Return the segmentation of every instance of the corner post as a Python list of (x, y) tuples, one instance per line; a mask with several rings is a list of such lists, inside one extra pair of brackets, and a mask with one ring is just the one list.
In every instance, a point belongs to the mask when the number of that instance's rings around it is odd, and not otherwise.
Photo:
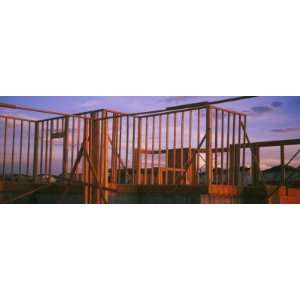
[(66, 116), (64, 118), (64, 129), (63, 146), (63, 177), (66, 178), (68, 167), (68, 146), (69, 128), (69, 118), (70, 117)]
[(35, 127), (34, 144), (34, 148), (33, 165), (33, 177), (34, 183), (37, 183), (38, 167), (38, 161), (39, 139), (39, 123), (37, 120), (35, 123)]
[[(100, 182), (102, 186), (107, 187), (109, 183), (109, 168), (108, 164), (109, 156), (108, 152), (109, 148), (108, 145), (109, 142), (108, 135), (109, 126), (107, 117), (108, 117), (107, 111), (103, 111), (102, 114), (101, 126), (100, 139)], [(103, 194), (106, 202), (108, 202), (109, 196), (108, 191), (104, 189)]]
[(135, 163), (136, 165), (136, 184), (141, 184), (141, 152), (142, 134), (142, 120), (139, 116), (138, 121), (138, 132), (137, 143), (138, 143), (137, 147)]
[(208, 192), (209, 194), (211, 190), (212, 180), (213, 171), (212, 168), (212, 113), (211, 106), (209, 106), (207, 107), (206, 116), (206, 168), (207, 178)]
[[(92, 140), (91, 155), (91, 159), (95, 169), (98, 180), (100, 177), (100, 168), (99, 164), (100, 158), (99, 160), (100, 152), (100, 124), (98, 120), (97, 119), (97, 113), (92, 113), (91, 116), (91, 130), (93, 138)], [(93, 179), (92, 190), (92, 202), (95, 203), (99, 204), (100, 202), (100, 191), (97, 185), (97, 181), (94, 177)]]
[[(83, 195), (85, 204), (89, 204), (90, 202), (90, 178), (89, 174), (90, 174), (89, 166), (87, 160), (87, 159), (84, 154), (83, 165), (83, 175), (84, 191)], [(89, 147), (90, 139), (89, 120), (84, 118), (83, 142), (84, 151), (88, 153), (89, 153), (89, 151), (90, 145)]]
[(281, 185), (284, 186), (285, 184), (285, 149), (284, 145), (281, 145), (280, 148), (281, 164)]

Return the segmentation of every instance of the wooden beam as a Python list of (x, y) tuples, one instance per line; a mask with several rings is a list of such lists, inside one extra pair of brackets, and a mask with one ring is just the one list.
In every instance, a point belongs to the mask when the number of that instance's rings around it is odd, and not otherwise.
[[(91, 150), (91, 159), (93, 164), (95, 168), (95, 172), (98, 180), (100, 177), (100, 167), (99, 163), (100, 157), (99, 159), (100, 151), (100, 131), (99, 122), (101, 121), (96, 121), (97, 115), (97, 113), (92, 113), (91, 117), (92, 119), (92, 135), (93, 137)], [(93, 181), (92, 194), (92, 202), (98, 204), (100, 203), (100, 195), (99, 191), (97, 187), (97, 182), (95, 177)]]
[(229, 157), (230, 149), (230, 130), (231, 132), (230, 126), (231, 122), (230, 120), (230, 116), (231, 116), (229, 112), (227, 114), (227, 139), (226, 156), (226, 166), (227, 172), (226, 184), (230, 184), (230, 170), (229, 172), (230, 166), (229, 162), (230, 160), (230, 155)]
[(224, 184), (224, 153), (224, 111), (222, 111), (221, 116), (221, 176), (220, 180), (221, 184)]
[(161, 171), (160, 173), (161, 163), (161, 156), (162, 140), (162, 117), (160, 114), (159, 119), (159, 141), (158, 158), (158, 183), (159, 185), (162, 184)]
[(144, 178), (143, 182), (144, 184), (148, 184), (148, 126), (148, 117), (146, 117), (145, 120), (146, 120), (145, 131), (145, 148), (146, 150), (144, 158), (144, 174), (143, 178)]
[[(53, 148), (53, 142), (51, 138), (49, 140), (50, 145), (49, 146), (49, 176), (53, 175), (52, 174), (52, 164)], [(50, 137), (54, 129), (54, 122), (52, 119), (50, 122)]]
[[(192, 155), (192, 144), (193, 126), (193, 113), (192, 109), (189, 113), (189, 146), (188, 155), (188, 159), (191, 159)], [(193, 181), (193, 172), (192, 168), (189, 168), (188, 172), (187, 170), (189, 184), (195, 183)]]
[(68, 165), (69, 141), (69, 117), (65, 116), (67, 117), (64, 117), (64, 126), (63, 149), (63, 177), (66, 177), (68, 169)]
[(150, 183), (153, 185), (155, 183), (154, 180), (154, 156), (155, 140), (155, 131), (156, 125), (155, 120), (155, 116), (153, 116), (152, 119), (152, 147), (151, 164), (151, 179)]
[(176, 140), (177, 136), (176, 132), (177, 126), (177, 115), (176, 111), (173, 115), (173, 135), (173, 146), (172, 153), (173, 151), (172, 162), (173, 167), (172, 176), (172, 180), (173, 184), (176, 184), (176, 170), (175, 172), (176, 166)]
[(234, 165), (236, 154), (236, 146), (235, 148), (236, 140), (236, 115), (237, 114), (233, 113), (233, 120), (232, 137), (232, 143), (233, 147), (231, 149), (232, 161), (232, 167), (230, 169), (231, 174), (230, 176), (231, 180), (230, 182), (233, 186), (235, 183), (235, 163)]
[[(215, 126), (214, 130), (215, 142), (214, 148), (217, 149), (218, 149), (218, 139), (219, 135), (218, 128), (218, 109), (215, 109)], [(219, 183), (218, 168), (218, 152), (215, 152), (214, 155), (214, 169), (215, 171), (214, 176), (214, 180), (213, 180), (215, 184), (217, 184)]]
[(280, 148), (281, 165), (281, 185), (285, 185), (285, 149), (284, 145), (281, 145)]
[[(86, 159), (84, 159), (83, 164), (83, 174), (84, 192), (83, 198), (85, 204), (89, 204), (90, 200), (89, 190), (90, 186), (89, 177), (89, 167), (88, 163)], [(89, 147), (89, 124), (88, 120), (85, 120), (84, 123), (84, 131), (83, 136), (84, 134), (83, 140), (84, 138), (84, 143), (83, 147), (88, 151)]]
[[(197, 112), (197, 143), (199, 146), (201, 135), (201, 109), (198, 109)], [(200, 155), (199, 151), (196, 157), (196, 170), (195, 179), (194, 181), (197, 185), (199, 182), (199, 158), (201, 157), (201, 153)]]
[(45, 174), (48, 175), (48, 164), (49, 166), (48, 160), (48, 156), (49, 144), (48, 146), (49, 142), (49, 121), (46, 121), (46, 139), (45, 154)]
[[(108, 157), (109, 157), (108, 153), (109, 149), (108, 142), (108, 136), (109, 138), (108, 129), (109, 131), (108, 121), (105, 117), (108, 115), (107, 111), (103, 111), (102, 114), (104, 118), (101, 122), (101, 165), (100, 169), (101, 173), (100, 179), (100, 183), (103, 187), (108, 185), (109, 176), (108, 169)], [(105, 202), (108, 198), (108, 192), (104, 190), (103, 192)]]
[(6, 159), (6, 151), (7, 135), (7, 127), (8, 125), (7, 118), (4, 118), (4, 133), (3, 150), (3, 157), (2, 168), (2, 172), (3, 176), (5, 175), (5, 171)]
[(206, 166), (207, 180), (208, 190), (210, 190), (210, 186), (212, 185), (212, 141), (212, 110), (210, 106), (206, 108)]
[(184, 172), (183, 168), (184, 164), (184, 150), (183, 152), (184, 146), (184, 138), (185, 122), (185, 112), (182, 112), (181, 115), (181, 141), (180, 158), (180, 167), (182, 170), (181, 175), (183, 179)]
[(27, 137), (28, 141), (27, 146), (27, 155), (26, 172), (27, 177), (29, 174), (30, 157), (30, 153), (31, 141), (31, 122), (28, 122), (28, 133)]
[(132, 179), (131, 183), (134, 184), (136, 184), (137, 180), (136, 179), (137, 176), (136, 171), (136, 163), (137, 165), (136, 156), (136, 150), (135, 152), (136, 146), (135, 147), (136, 141), (136, 117), (133, 117), (132, 134)]
[(242, 118), (239, 114), (238, 119), (238, 140), (235, 153), (236, 153), (235, 158), (235, 182), (234, 180), (235, 185), (239, 185), (240, 183), (240, 175), (241, 157), (241, 137), (242, 131), (241, 133), (242, 127)]
[(35, 184), (37, 181), (38, 169), (38, 165), (39, 161), (38, 160), (39, 142), (39, 122), (37, 122), (35, 123), (34, 140), (34, 148), (33, 165), (33, 177)]
[(11, 161), (11, 175), (13, 175), (14, 171), (14, 164), (15, 148), (15, 141), (16, 125), (16, 121), (14, 118), (13, 123), (13, 127), (12, 142), (12, 146)]
[(288, 139), (290, 140), (286, 140), (268, 141), (264, 141), (252, 143), (250, 144), (254, 145), (254, 144), (260, 147), (274, 147), (283, 145), (287, 146), (294, 145), (300, 145), (300, 139)]
[[(126, 146), (125, 163), (125, 174), (126, 174), (127, 174), (128, 170), (129, 151), (129, 136), (130, 130), (129, 132), (130, 120), (128, 116), (126, 118)], [(125, 183), (129, 183), (129, 178), (125, 175)]]
[(122, 160), (122, 149), (123, 147), (122, 142), (123, 132), (122, 134), (123, 128), (123, 120), (122, 115), (119, 115), (119, 125), (118, 132), (119, 136), (118, 143), (118, 150), (116, 154), (117, 154), (118, 163), (117, 172), (117, 183), (121, 184), (121, 165), (123, 165), (122, 167), (124, 168), (124, 164)]
[(243, 131), (243, 145), (242, 162), (242, 167), (243, 165), (242, 174), (242, 186), (246, 185), (245, 184), (246, 171), (245, 169), (246, 165), (246, 136), (245, 132), (247, 131), (247, 118), (248, 117), (244, 116), (244, 121), (243, 125), (245, 129), (245, 131)]
[(137, 143), (137, 149), (135, 158), (136, 170), (136, 184), (141, 184), (141, 152), (142, 134), (142, 119), (140, 118), (138, 118), (138, 122)]
[(23, 122), (25, 122), (21, 120), (21, 127), (19, 147), (19, 171), (18, 173), (20, 177), (22, 170), (22, 159), (23, 137), (23, 125), (24, 127)]
[(166, 151), (165, 149), (166, 153), (165, 166), (166, 170), (165, 175), (165, 184), (168, 184), (169, 182), (169, 178), (168, 174), (169, 174), (168, 170), (169, 166), (169, 114), (170, 113), (166, 114)]

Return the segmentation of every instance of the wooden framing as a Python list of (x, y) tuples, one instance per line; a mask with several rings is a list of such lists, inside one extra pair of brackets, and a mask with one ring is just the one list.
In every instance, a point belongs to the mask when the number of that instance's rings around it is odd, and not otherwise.
[(208, 107), (206, 113), (206, 173), (207, 179), (208, 191), (210, 191), (210, 188), (212, 184), (213, 175), (212, 162), (212, 111), (211, 107)]
[(62, 174), (63, 172), (63, 177), (66, 177), (67, 175), (68, 167), (68, 163), (69, 145), (69, 118), (70, 117), (66, 116), (63, 121), (64, 121), (64, 126), (63, 149), (63, 167)]
[[(83, 163), (83, 176), (84, 192), (84, 196), (83, 194), (85, 204), (89, 204), (90, 202), (90, 176), (90, 172), (89, 165), (87, 160), (84, 160)], [(90, 132), (89, 128), (90, 124), (89, 120), (85, 120), (84, 123), (84, 130), (83, 134), (84, 136), (83, 151), (88, 155), (89, 155), (90, 143)]]
[(37, 182), (38, 169), (39, 161), (39, 154), (38, 156), (39, 150), (39, 124), (37, 121), (35, 124), (34, 145), (34, 149), (33, 172), (33, 176), (34, 182)]
[[(251, 165), (252, 173), (252, 184), (261, 183), (260, 172), (260, 149), (264, 147), (280, 146), (281, 184), (285, 185), (285, 146), (300, 144), (300, 140), (276, 141), (267, 141), (256, 143), (250, 143), (246, 134), (246, 115), (209, 105), (135, 114), (124, 114), (117, 112), (102, 110), (74, 115), (63, 114), (51, 119), (36, 121), (13, 117), (1, 116), (3, 149), (1, 159), (3, 176), (9, 172), (13, 175), (31, 174), (34, 182), (38, 184), (45, 174), (49, 181), (54, 175), (61, 180), (67, 180), (72, 173), (75, 159), (83, 142), (84, 153), (74, 172), (78, 181), (83, 182), (85, 203), (107, 203), (110, 188), (116, 185), (201, 185), (204, 177), (209, 191), (211, 186), (226, 185), (242, 187), (245, 183), (246, 149), (250, 149), (253, 154)], [(205, 154), (205, 165), (204, 176), (200, 175), (199, 162), (201, 154)], [(205, 135), (205, 142), (198, 147)], [(57, 168), (58, 155), (60, 160)], [(57, 169), (62, 170), (60, 174)]]
[(285, 163), (285, 147), (284, 145), (280, 145), (280, 153), (281, 169), (281, 185), (285, 185), (285, 177), (286, 179), (285, 172), (285, 167), (284, 169)]

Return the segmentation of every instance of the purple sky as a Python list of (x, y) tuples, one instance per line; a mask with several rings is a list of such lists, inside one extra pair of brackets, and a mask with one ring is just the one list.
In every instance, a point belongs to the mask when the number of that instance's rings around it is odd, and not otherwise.
[[(197, 102), (218, 100), (230, 97), (179, 96), (181, 97), (170, 96), (168, 97), (159, 96), (123, 97), (104, 96), (94, 97), (0, 97), (0, 102), (11, 103), (52, 110), (71, 113), (103, 108), (112, 109), (124, 112), (135, 112), (159, 109), (171, 106)], [(274, 140), (300, 138), (300, 97), (259, 97), (221, 106), (248, 113), (248, 131), (251, 141)], [(266, 166), (274, 165), (278, 163), (279, 153), (278, 149), (272, 149), (268, 151), (262, 151), (262, 157), (266, 162)], [(47, 117), (40, 114), (18, 111), (12, 111), (0, 108), (0, 114), (5, 114), (9, 113), (25, 117), (39, 119)], [(290, 157), (293, 154), (295, 147), (291, 147), (288, 152)]]
[[(298, 97), (260, 97), (224, 105), (221, 106), (244, 112), (249, 114), (248, 129), (250, 138), (254, 141), (262, 140), (300, 138), (300, 123), (299, 119), (300, 113), (300, 96)], [(108, 108), (126, 112), (133, 112), (144, 111), (162, 108), (173, 105), (205, 101), (212, 101), (229, 97), (194, 97), (190, 96), (172, 97), (146, 96), (136, 97), (107, 97), (101, 96), (99, 97), (0, 97), (0, 102), (13, 103), (35, 107), (71, 113), (100, 108)], [(15, 115), (19, 115), (36, 118), (43, 118), (41, 115), (22, 112), (10, 111)], [(0, 109), (1, 114), (9, 112), (9, 110)]]

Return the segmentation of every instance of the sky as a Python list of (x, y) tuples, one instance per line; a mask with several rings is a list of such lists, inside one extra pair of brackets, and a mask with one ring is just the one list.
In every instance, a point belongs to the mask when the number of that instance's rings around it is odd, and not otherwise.
[[(135, 112), (160, 109), (170, 106), (206, 101), (210, 101), (228, 98), (228, 97), (181, 96), (171, 96), (165, 97), (161, 96), (121, 97), (106, 96), (92, 97), (0, 97), (0, 102), (10, 103), (45, 109), (70, 113), (80, 112), (90, 110), (104, 108), (116, 110), (124, 112)], [(300, 138), (300, 96), (290, 97), (259, 97), (223, 105), (221, 106), (242, 112), (248, 113), (248, 130), (251, 141), (274, 140)], [(12, 113), (20, 116), (37, 119), (47, 117), (39, 114), (19, 111), (12, 111), (0, 108), (0, 114)]]
[[(130, 113), (151, 110), (162, 109), (171, 106), (207, 101), (211, 101), (231, 98), (231, 96), (218, 97), (192, 96), (142, 96), (138, 97), (122, 96), (76, 97), (0, 97), (0, 102), (14, 104), (69, 113), (73, 113), (104, 108)], [(220, 106), (248, 114), (247, 129), (251, 142), (259, 141), (272, 140), (293, 139), (300, 138), (300, 96), (291, 97), (279, 96), (273, 96), (267, 97), (265, 96), (219, 105)], [(261, 155), (265, 163), (264, 169), (279, 164), (279, 149), (268, 148), (262, 150)], [(40, 119), (52, 116), (35, 113), (0, 108), (0, 115), (7, 114), (34, 119)], [(288, 149), (287, 159), (293, 155), (297, 147), (293, 146)], [(300, 163), (300, 157), (295, 161)]]

